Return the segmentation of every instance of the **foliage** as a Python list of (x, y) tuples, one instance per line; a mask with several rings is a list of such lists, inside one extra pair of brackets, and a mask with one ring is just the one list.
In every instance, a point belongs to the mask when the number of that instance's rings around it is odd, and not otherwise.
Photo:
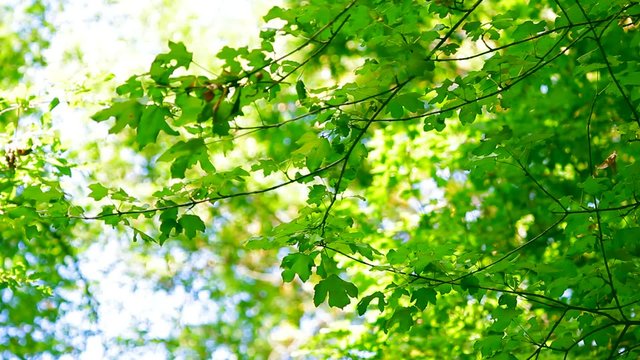
[[(70, 171), (68, 165), (50, 162), (56, 148), (37, 144), (31, 157), (38, 174), (7, 159), (3, 191), (2, 227), (17, 239), (11, 248), (24, 258), (18, 239), (28, 239), (44, 252), (47, 239), (61, 239), (60, 233), (98, 222), (149, 246), (208, 254), (216, 265), (195, 267), (187, 278), (204, 277), (208, 296), (234, 310), (200, 326), (184, 326), (176, 337), (162, 340), (171, 353), (206, 358), (223, 345), (242, 358), (267, 358), (277, 345), (267, 339), (286, 323), (297, 327), (328, 312), (334, 319), (304, 344), (295, 344), (297, 356), (312, 358), (598, 358), (637, 357), (640, 346), (637, 285), (640, 263), (639, 188), (640, 81), (638, 7), (634, 1), (557, 0), (553, 1), (334, 1), (312, 0), (303, 6), (275, 7), (267, 13), (259, 47), (224, 48), (215, 55), (220, 64), (212, 71), (203, 71), (185, 44), (169, 41), (167, 51), (156, 56), (147, 73), (132, 76), (116, 89), (117, 97), (92, 116), (144, 161), (144, 191), (132, 191), (99, 179), (88, 185), (89, 206), (67, 196), (56, 182)], [(271, 279), (277, 265), (284, 285)], [(46, 252), (31, 255), (40, 262), (48, 259)], [(30, 281), (18, 272), (12, 275), (25, 285)], [(14, 286), (12, 293), (37, 296)], [(289, 48), (281, 50), (280, 38), (286, 39)]]
[(7, 0), (0, 4), (0, 61), (4, 66), (0, 82), (3, 86), (14, 85), (22, 76), (27, 68), (44, 64), (42, 50), (48, 46), (48, 36), (51, 31), (51, 27), (46, 17), (46, 4), (40, 0), (17, 1)]

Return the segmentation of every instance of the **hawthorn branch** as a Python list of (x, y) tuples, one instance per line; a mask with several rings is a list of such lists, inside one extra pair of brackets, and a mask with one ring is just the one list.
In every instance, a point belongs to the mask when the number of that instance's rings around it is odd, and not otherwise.
[[(640, 321), (622, 321), (617, 319), (602, 309), (594, 308), (589, 308), (581, 306), (568, 304), (559, 300), (540, 294), (506, 288), (498, 288), (489, 286), (470, 284), (465, 284), (465, 287), (495, 292), (506, 293), (524, 298), (528, 301), (535, 302), (548, 307), (564, 310), (573, 310), (586, 312), (605, 317), (615, 324), (640, 324)], [(395, 268), (391, 266), (386, 267), (368, 262), (346, 253), (325, 243), (321, 243), (317, 245), (335, 252), (360, 264), (394, 274), (425, 281), (431, 286), (448, 285), (461, 286), (460, 281), (445, 280), (404, 271)]]
[(595, 169), (593, 163), (593, 159), (591, 139), (591, 125), (595, 107), (597, 100), (607, 87), (606, 87), (601, 90), (597, 92), (591, 104), (589, 114), (587, 120), (587, 133), (588, 155), (589, 166), (590, 172), (592, 177), (595, 177)]
[(247, 78), (256, 73), (264, 69), (289, 57), (294, 54), (303, 49), (315, 41), (315, 39), (319, 36), (326, 30), (330, 28), (334, 24), (357, 3), (357, 0), (352, 0), (347, 6), (330, 21), (325, 25), (313, 34), (303, 43), (294, 49), (278, 58), (268, 62), (263, 65), (256, 68), (246, 73), (239, 78)]
[(634, 210), (640, 207), (640, 202), (635, 202), (630, 204), (617, 206), (615, 207), (593, 209), (575, 210), (569, 210), (561, 212), (554, 211), (551, 213), (558, 214), (589, 214), (597, 212), (607, 212), (625, 210), (630, 209)]
[[(541, 60), (522, 74), (516, 77), (511, 79), (509, 84), (500, 87), (496, 90), (478, 97), (474, 99), (462, 102), (445, 108), (402, 118), (387, 118), (374, 120), (374, 122), (402, 122), (425, 118), (429, 116), (439, 115), (446, 112), (453, 111), (473, 103), (496, 96), (508, 90), (543, 68), (545, 67), (567, 52), (581, 40), (585, 37), (587, 32), (586, 31), (579, 35), (564, 48), (552, 57), (545, 61)], [(554, 49), (567, 34), (565, 33), (561, 39), (551, 48)], [(364, 119), (359, 119), (359, 121), (367, 121)]]
[(256, 126), (237, 126), (232, 129), (237, 130), (261, 130), (265, 129), (278, 128), (282, 126), (308, 117), (315, 114), (320, 113), (326, 110), (339, 109), (344, 106), (355, 105), (365, 102), (372, 99), (376, 99), (379, 97), (389, 93), (395, 91), (397, 87), (397, 85), (390, 88), (377, 93), (372, 95), (366, 96), (362, 98), (356, 100), (344, 102), (339, 104), (332, 104), (326, 105), (308, 112), (275, 124), (268, 124)]
[(597, 236), (600, 247), (600, 251), (602, 255), (606, 273), (608, 278), (608, 282), (610, 289), (618, 310), (620, 314), (623, 319), (627, 320), (626, 316), (620, 304), (619, 298), (615, 287), (612, 274), (610, 268), (608, 259), (604, 245), (604, 241), (603, 237), (601, 217), (600, 212), (596, 210), (598, 210), (598, 203), (597, 199), (594, 200), (595, 208), (596, 218), (598, 229), (598, 234)]
[[(556, 27), (552, 29), (543, 31), (529, 37), (511, 42), (507, 44), (491, 48), (488, 50), (477, 53), (472, 55), (461, 57), (435, 58), (431, 61), (438, 62), (455, 62), (469, 60), (480, 57), (516, 46), (530, 42), (555, 33), (591, 24), (588, 22), (583, 22), (581, 23), (577, 23)], [(603, 23), (611, 20), (609, 17), (604, 19), (595, 20), (591, 23)]]
[(450, 281), (456, 282), (473, 275), (481, 272), (503, 261), (512, 255), (520, 251), (529, 245), (535, 242), (546, 234), (551, 230), (564, 221), (567, 215), (564, 215), (559, 219), (551, 225), (545, 229), (539, 234), (523, 244), (511, 250), (493, 262), (489, 264), (467, 273), (456, 278)]
[[(337, 180), (334, 193), (320, 223), (321, 234), (324, 238), (326, 228), (326, 224), (330, 211), (337, 199), (340, 188), (348, 163), (349, 158), (356, 147), (370, 126), (393, 98), (401, 89), (413, 79), (411, 76), (410, 78), (399, 84), (397, 86), (392, 93), (380, 106), (370, 118), (354, 140), (344, 157), (344, 162)], [(425, 60), (429, 61), (440, 48), (453, 34), (462, 24), (471, 13), (481, 4), (483, 0), (478, 0), (449, 30), (439, 41), (431, 51)]]
[(266, 193), (302, 180), (310, 178), (320, 174), (332, 168), (342, 162), (344, 159), (339, 159), (323, 167), (317, 169), (306, 174), (278, 184), (265, 188), (256, 190), (240, 192), (229, 194), (221, 194), (219, 193), (215, 196), (197, 200), (192, 200), (187, 202), (145, 209), (117, 211), (115, 212), (90, 216), (65, 216), (66, 218), (88, 220), (96, 220), (114, 216), (146, 214), (177, 208), (191, 207), (203, 203), (209, 203), (221, 200), (239, 197)]
[(551, 199), (557, 204), (566, 212), (566, 208), (560, 201), (557, 197), (550, 193), (550, 191), (543, 186), (531, 173), (527, 168), (521, 161), (511, 154), (516, 161), (520, 169), (524, 172), (526, 177), (530, 178), (533, 183), (549, 198)]
[[(624, 90), (617, 77), (608, 58), (607, 54), (602, 44), (601, 38), (605, 31), (611, 23), (606, 24), (599, 36), (596, 32), (594, 24), (590, 19), (587, 13), (584, 9), (580, 1), (576, 0), (576, 4), (587, 21), (589, 25), (589, 29), (592, 33), (597, 46), (605, 64), (608, 72), (610, 74), (611, 78), (625, 102), (631, 111), (636, 122), (640, 127), (640, 115)], [(615, 18), (625, 11), (636, 4), (630, 4), (619, 11)]]
[(292, 70), (285, 74), (272, 85), (267, 88), (267, 90), (271, 89), (274, 85), (281, 83), (292, 74), (304, 66), (312, 59), (317, 56), (324, 51), (335, 38), (350, 18), (350, 15), (347, 15), (343, 21), (341, 22), (336, 30), (332, 32), (332, 34), (328, 40), (326, 41), (315, 51), (303, 61), (293, 68)]
[(340, 191), (340, 187), (351, 155), (373, 121), (385, 108), (389, 102), (393, 99), (402, 88), (412, 80), (412, 77), (404, 82), (397, 85), (391, 94), (378, 108), (367, 123), (358, 134), (351, 145), (348, 149), (344, 157), (340, 159), (343, 163), (340, 173), (336, 182), (335, 189), (331, 200), (325, 211), (322, 219), (320, 223), (321, 234), (324, 238), (325, 232), (326, 224), (330, 211), (337, 199), (338, 194)]
[(626, 324), (623, 329), (620, 333), (616, 340), (611, 349), (611, 352), (608, 358), (609, 359), (613, 359), (623, 338), (630, 326), (630, 324)]
[[(614, 283), (612, 274), (609, 265), (608, 259), (604, 245), (601, 216), (599, 209), (598, 199), (594, 196), (594, 211), (596, 215), (596, 219), (598, 230), (597, 237), (603, 259), (604, 265), (608, 280), (607, 282), (609, 286), (618, 310), (622, 318), (626, 320), (626, 316), (621, 306)], [(595, 176), (595, 169), (593, 166), (593, 161), (591, 139), (591, 123), (594, 107), (599, 93), (597, 93), (591, 105), (590, 113), (587, 120), (587, 130), (589, 167), (592, 177)], [(591, 25), (590, 29), (599, 45), (598, 36)], [(578, 1), (576, 1), (586, 19), (588, 19), (588, 16)], [(601, 51), (606, 62), (606, 54), (600, 45)], [(613, 72), (610, 72), (611, 76), (615, 80)], [(567, 209), (563, 208), (566, 214)], [(625, 96), (623, 92), (621, 96)]]
[(528, 360), (533, 358), (538, 359), (540, 353), (543, 348), (548, 347), (547, 342), (551, 337), (555, 331), (556, 329), (562, 321), (569, 309), (565, 308), (560, 316), (554, 323), (554, 324), (545, 337), (538, 345), (537, 348), (534, 353), (527, 358)]
[(453, 34), (471, 14), (482, 2), (484, 0), (479, 0), (472, 5), (469, 9), (465, 11), (465, 13), (449, 30), (439, 41), (431, 51), (425, 60), (432, 61), (433, 56), (441, 47)]

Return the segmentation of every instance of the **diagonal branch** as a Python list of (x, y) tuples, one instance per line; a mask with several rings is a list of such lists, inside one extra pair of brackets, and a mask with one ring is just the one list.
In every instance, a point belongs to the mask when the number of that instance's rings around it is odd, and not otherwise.
[[(487, 99), (500, 94), (508, 90), (554, 61), (566, 53), (581, 40), (587, 35), (587, 30), (577, 36), (573, 41), (563, 48), (556, 54), (547, 60), (543, 61), (544, 57), (535, 65), (530, 68), (521, 75), (510, 80), (511, 82), (507, 85), (500, 87), (496, 90), (478, 97), (474, 99), (465, 101), (442, 109), (436, 110), (402, 118), (392, 118), (378, 119), (373, 122), (403, 122), (412, 120), (421, 119), (426, 117), (440, 114), (458, 109), (470, 104), (478, 102), (482, 100)], [(557, 41), (552, 49), (558, 46), (560, 41)], [(560, 40), (561, 40), (568, 34), (565, 32)], [(359, 121), (367, 121), (362, 119)]]
[(303, 43), (294, 49), (278, 58), (268, 62), (263, 65), (243, 74), (240, 78), (247, 78), (270, 66), (275, 63), (277, 63), (289, 57), (314, 42), (316, 38), (322, 34), (326, 30), (330, 28), (335, 23), (356, 4), (357, 0), (352, 0), (347, 6), (330, 21), (312, 35)]
[[(612, 22), (606, 24), (600, 35), (596, 33), (594, 24), (593, 24), (580, 1), (576, 0), (575, 2), (585, 18), (589, 23), (589, 28), (593, 35), (596, 44), (606, 66), (608, 72), (622, 97), (629, 108), (630, 109), (637, 124), (640, 125), (640, 115), (624, 90), (613, 70), (610, 62), (608, 59), (607, 54), (602, 44), (601, 38), (604, 32)], [(616, 16), (617, 16), (635, 4), (630, 5), (622, 8)]]
[(411, 78), (396, 86), (394, 91), (391, 94), (379, 107), (371, 117), (370, 119), (358, 134), (344, 156), (338, 161), (344, 161), (336, 183), (334, 192), (331, 200), (325, 211), (322, 219), (320, 223), (321, 232), (321, 236), (324, 236), (326, 224), (330, 211), (337, 199), (338, 194), (340, 191), (340, 186), (344, 177), (350, 156), (376, 117), (384, 110), (387, 105), (405, 85), (409, 83), (412, 79)]
[(554, 323), (554, 324), (547, 334), (545, 338), (538, 344), (537, 348), (532, 355), (531, 355), (526, 359), (528, 360), (533, 358), (538, 359), (539, 356), (543, 348), (547, 346), (547, 342), (551, 337), (555, 331), (556, 329), (562, 321), (569, 309), (564, 309), (561, 315)]
[(155, 212), (178, 208), (192, 207), (199, 204), (213, 202), (221, 200), (245, 196), (260, 194), (272, 191), (277, 189), (318, 175), (332, 168), (342, 162), (342, 158), (322, 167), (317, 169), (306, 174), (272, 186), (257, 190), (241, 192), (229, 194), (217, 194), (217, 196), (176, 204), (145, 209), (122, 211), (117, 211), (110, 213), (101, 214), (90, 216), (63, 216), (66, 218), (89, 220), (96, 220), (116, 216), (155, 213)]
[(560, 218), (555, 222), (551, 225), (545, 229), (539, 234), (523, 244), (511, 250), (493, 262), (489, 264), (467, 273), (452, 280), (453, 281), (458, 281), (483, 271), (503, 261), (512, 255), (518, 252), (529, 245), (535, 242), (546, 234), (551, 230), (564, 221), (567, 215)]

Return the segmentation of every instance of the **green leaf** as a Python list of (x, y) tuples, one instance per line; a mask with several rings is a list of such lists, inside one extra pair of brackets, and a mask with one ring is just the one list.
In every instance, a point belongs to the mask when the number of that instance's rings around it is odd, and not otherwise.
[(366, 311), (368, 307), (372, 300), (377, 299), (378, 301), (378, 309), (380, 312), (384, 311), (386, 305), (387, 305), (383, 292), (377, 291), (372, 294), (364, 297), (360, 301), (357, 306), (357, 311), (359, 315), (363, 315)]
[(464, 278), (463, 278), (460, 284), (460, 285), (463, 290), (467, 290), (470, 294), (474, 294), (478, 292), (479, 281), (477, 277), (473, 276), (468, 276)]
[(436, 305), (436, 291), (432, 288), (420, 288), (414, 291), (413, 291), (411, 299), (413, 301), (415, 301), (415, 306), (422, 311), (426, 308), (429, 303)]
[(278, 163), (270, 159), (260, 159), (262, 160), (258, 160), (258, 164), (253, 164), (251, 168), (251, 171), (255, 171), (262, 170), (264, 176), (268, 176), (273, 173), (278, 171), (279, 169)]
[(307, 133), (300, 138), (297, 143), (303, 145), (294, 153), (299, 153), (304, 155), (306, 159), (306, 166), (311, 171), (317, 170), (327, 158), (331, 151), (331, 147), (327, 139), (323, 137), (319, 137), (312, 133)]
[(590, 177), (582, 183), (578, 184), (579, 187), (584, 189), (585, 192), (592, 195), (598, 195), (608, 189), (610, 182), (610, 180), (606, 178), (596, 178)]
[(494, 322), (489, 328), (490, 331), (498, 333), (502, 333), (512, 322), (518, 315), (518, 310), (500, 308), (496, 308), (490, 315), (494, 318)]
[(418, 93), (405, 93), (395, 97), (389, 102), (388, 107), (390, 114), (393, 118), (401, 118), (404, 114), (405, 109), (410, 112), (415, 112), (424, 110), (425, 106), (423, 102), (420, 99), (422, 95)]
[(253, 238), (246, 242), (246, 248), (252, 250), (260, 249), (265, 250), (277, 249), (284, 245), (284, 243), (272, 237), (256, 237), (258, 238)]
[(186, 170), (199, 162), (201, 168), (209, 173), (215, 173), (215, 168), (209, 159), (209, 152), (207, 147), (202, 138), (194, 138), (196, 139), (191, 139), (186, 142), (180, 141), (176, 143), (159, 157), (156, 161), (163, 162), (172, 162), (171, 168), (171, 174), (173, 178), (184, 178)]
[(287, 20), (288, 18), (286, 10), (280, 7), (276, 6), (273, 6), (263, 18), (266, 23), (270, 20), (276, 19), (280, 19)]
[(314, 288), (315, 293), (314, 296), (314, 304), (317, 306), (324, 302), (328, 295), (329, 299), (328, 304), (333, 307), (343, 308), (350, 303), (350, 298), (355, 298), (358, 294), (358, 288), (353, 284), (343, 280), (335, 274), (331, 274), (327, 278), (320, 281)]
[(58, 97), (54, 97), (49, 104), (49, 111), (53, 110), (58, 104), (59, 106), (60, 101)]
[(414, 323), (413, 316), (413, 309), (408, 307), (398, 307), (394, 312), (391, 318), (387, 321), (386, 326), (387, 331), (397, 324), (397, 331), (402, 332), (406, 332), (410, 330)]
[(423, 131), (429, 131), (434, 129), (437, 131), (442, 131), (446, 126), (446, 120), (450, 115), (451, 114), (447, 112), (437, 116), (427, 116), (424, 121)]
[(284, 269), (282, 276), (284, 281), (288, 282), (292, 281), (296, 273), (299, 277), (304, 283), (308, 280), (312, 272), (312, 268), (314, 265), (314, 257), (306, 254), (300, 253), (293, 253), (295, 254), (290, 254), (284, 257), (281, 265)]
[(474, 349), (479, 349), (481, 353), (484, 357), (489, 357), (502, 348), (502, 335), (487, 335), (489, 336), (484, 336), (479, 339), (474, 345)]
[(122, 96), (127, 95), (131, 98), (138, 98), (144, 96), (143, 86), (141, 82), (138, 78), (138, 76), (131, 76), (125, 83), (121, 85), (116, 88), (116, 93)]
[(484, 156), (491, 155), (494, 151), (496, 148), (498, 144), (498, 142), (492, 139), (488, 139), (484, 141), (483, 141), (474, 149), (473, 149), (472, 153), (477, 156)]
[(322, 205), (322, 200), (327, 193), (326, 188), (325, 186), (321, 185), (313, 185), (310, 189), (308, 196), (308, 198), (307, 203), (312, 204), (318, 205), (318, 206)]
[(105, 197), (108, 193), (108, 189), (101, 184), (97, 183), (95, 183), (88, 186), (92, 191), (89, 195), (91, 197), (98, 201)]
[(118, 190), (112, 192), (111, 197), (111, 199), (119, 201), (127, 201), (131, 202), (136, 201), (136, 199), (132, 197), (121, 188), (116, 189)]
[(35, 186), (29, 186), (25, 188), (22, 192), (21, 196), (25, 199), (32, 200), (42, 203), (46, 203), (54, 201), (60, 199), (63, 195), (61, 192), (55, 189), (37, 185)]
[(191, 215), (187, 214), (181, 216), (178, 222), (182, 227), (187, 237), (191, 239), (195, 237), (197, 232), (205, 232), (206, 227), (203, 221), (196, 215)]
[(296, 92), (299, 100), (303, 100), (307, 98), (306, 88), (302, 80), (298, 80), (296, 83)]
[(475, 104), (471, 104), (461, 108), (459, 112), (459, 119), (462, 124), (469, 124), (473, 123), (477, 115), (481, 113), (478, 108), (479, 107)]
[(198, 121), (198, 117), (202, 112), (207, 103), (200, 99), (190, 95), (183, 93), (176, 96), (175, 104), (181, 109), (181, 113), (179, 118), (175, 121), (175, 125), (182, 126)]
[(338, 271), (337, 264), (333, 258), (329, 256), (323, 251), (321, 254), (321, 260), (320, 264), (316, 269), (316, 273), (322, 277), (325, 278), (330, 275)]
[(387, 253), (386, 257), (390, 265), (395, 265), (403, 263), (408, 257), (409, 256), (409, 252), (406, 247), (401, 247), (397, 249), (392, 249)]
[(136, 138), (141, 147), (143, 147), (148, 144), (156, 141), (158, 135), (161, 130), (170, 135), (178, 135), (179, 133), (171, 128), (165, 121), (166, 117), (170, 116), (170, 112), (167, 108), (154, 105), (145, 107), (137, 129), (137, 136)]
[(132, 228), (134, 232), (134, 237), (133, 241), (135, 242), (137, 241), (137, 237), (139, 236), (143, 239), (142, 240), (148, 243), (157, 243), (157, 241), (155, 239), (148, 235), (144, 232), (136, 228), (132, 227)]
[(171, 231), (175, 229), (176, 234), (182, 231), (181, 226), (177, 221), (178, 209), (176, 208), (170, 208), (165, 210), (161, 213), (160, 218), (161, 223), (160, 228), (161, 235), (159, 238), (159, 242), (161, 246), (169, 238)]
[(281, 276), (284, 282), (290, 282), (294, 280), (296, 272), (291, 269), (284, 269), (281, 274)]
[(107, 120), (113, 117), (117, 118), (114, 126), (109, 131), (109, 133), (117, 133), (123, 130), (126, 126), (130, 126), (132, 128), (136, 128), (143, 110), (143, 106), (136, 100), (127, 100), (129, 101), (115, 102), (108, 108), (102, 110), (92, 116), (92, 119), (99, 122)]
[(517, 26), (517, 28), (513, 31), (512, 35), (515, 39), (529, 37), (545, 30), (546, 25), (544, 21), (541, 21), (536, 23), (532, 21), (527, 21)]
[[(570, 347), (574, 345), (576, 341), (573, 336), (574, 335), (570, 332), (565, 332), (556, 336), (556, 337), (552, 342), (552, 346), (556, 347), (560, 349), (565, 349)], [(603, 341), (599, 344), (603, 344), (608, 340), (608, 336), (607, 336), (605, 341)], [(597, 338), (597, 334), (596, 332), (596, 336)]]
[(616, 231), (613, 238), (613, 241), (607, 244), (608, 246), (607, 252), (611, 258), (623, 260), (631, 261), (635, 258), (640, 257), (640, 227), (630, 227), (632, 228), (627, 228)]
[(151, 78), (160, 84), (168, 84), (169, 78), (175, 70), (181, 67), (188, 69), (192, 59), (192, 53), (188, 52), (183, 43), (176, 43), (169, 41), (168, 45), (170, 50), (168, 53), (161, 54), (157, 55), (150, 68), (150, 74)]
[(499, 299), (499, 303), (500, 305), (504, 305), (508, 308), (510, 309), (514, 309), (515, 308), (517, 304), (517, 300), (516, 296), (511, 295), (507, 294), (502, 294)]

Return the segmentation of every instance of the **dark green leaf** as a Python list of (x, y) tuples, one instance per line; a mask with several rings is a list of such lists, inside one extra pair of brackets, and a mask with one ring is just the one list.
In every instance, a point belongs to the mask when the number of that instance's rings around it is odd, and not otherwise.
[(333, 273), (326, 278), (320, 281), (314, 288), (315, 293), (314, 296), (314, 304), (317, 306), (324, 302), (328, 295), (329, 299), (328, 302), (330, 306), (342, 308), (350, 303), (350, 298), (355, 298), (358, 294), (358, 290), (356, 286), (349, 282), (343, 280)]
[(197, 232), (205, 232), (206, 227), (203, 221), (196, 215), (192, 215), (186, 214), (181, 216), (178, 222), (182, 227), (187, 237), (191, 239), (195, 237)]

